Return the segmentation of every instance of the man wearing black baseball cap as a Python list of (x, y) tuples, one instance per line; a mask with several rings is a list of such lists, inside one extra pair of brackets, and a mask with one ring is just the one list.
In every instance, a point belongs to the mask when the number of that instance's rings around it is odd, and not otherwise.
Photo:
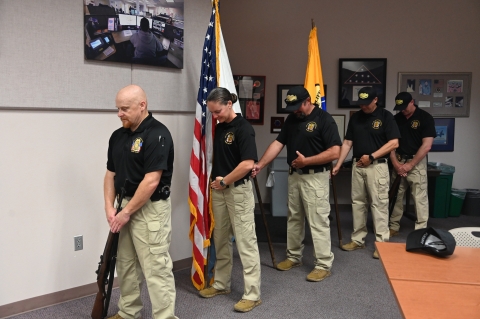
[(403, 199), (408, 186), (410, 186), (411, 192), (415, 207), (417, 218), (415, 224), (415, 229), (421, 229), (427, 227), (429, 208), (427, 189), (427, 161), (426, 156), (431, 148), (433, 140), (436, 136), (435, 124), (432, 115), (416, 106), (411, 94), (407, 92), (400, 92), (395, 98), (395, 105), (394, 110), (399, 112), (394, 117), (400, 131), (402, 137), (399, 142), (399, 146), (397, 150), (391, 152), (390, 157), (394, 170), (392, 180), (398, 175), (403, 177), (400, 182), (396, 202), (389, 222), (390, 236), (398, 235), (400, 227), (399, 223), (403, 214)]
[[(366, 247), (364, 241), (367, 234), (366, 220), (369, 206), (372, 213), (376, 241), (382, 242), (389, 240), (388, 216), (388, 209), (389, 173), (387, 161), (389, 153), (397, 148), (400, 135), (392, 114), (383, 108), (377, 106), (378, 97), (374, 87), (364, 87), (358, 91), (358, 104), (362, 110), (353, 114), (349, 121), (339, 160), (333, 170), (332, 174), (336, 175), (353, 145), (352, 186), (351, 193), (352, 203), (353, 225), (352, 241), (342, 246), (343, 250), (350, 251)], [(373, 255), (378, 260), (378, 253), (375, 249)]]
[(288, 180), (288, 206), (286, 259), (277, 265), (277, 269), (285, 271), (302, 265), (305, 229), (305, 217), (309, 223), (314, 249), (314, 263), (315, 267), (306, 278), (309, 281), (319, 282), (329, 276), (334, 258), (331, 248), (330, 229), (328, 217), (330, 213), (329, 192), (329, 170), (332, 161), (338, 159), (340, 152), (341, 141), (336, 124), (331, 115), (313, 104), (307, 90), (301, 86), (296, 86), (289, 90), (285, 99), (287, 111), (293, 112), (287, 118), (276, 140), (272, 142), (258, 163), (254, 165), (252, 176), (257, 175), (261, 169), (277, 157), (285, 145), (287, 146), (287, 161), (290, 166)]

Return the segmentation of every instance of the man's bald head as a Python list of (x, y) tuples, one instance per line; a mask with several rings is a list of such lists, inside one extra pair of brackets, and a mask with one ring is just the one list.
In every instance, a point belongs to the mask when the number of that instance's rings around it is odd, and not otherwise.
[(140, 103), (144, 101), (145, 103), (145, 108), (147, 108), (148, 104), (148, 103), (145, 91), (139, 86), (137, 85), (128, 85), (120, 90), (117, 94), (116, 100), (128, 103)]
[(118, 110), (118, 115), (122, 122), (124, 128), (129, 128), (133, 131), (135, 131), (141, 123), (148, 115), (147, 104), (148, 106), (146, 94), (142, 88), (136, 85), (128, 85), (120, 90), (117, 94), (116, 99), (116, 106)]

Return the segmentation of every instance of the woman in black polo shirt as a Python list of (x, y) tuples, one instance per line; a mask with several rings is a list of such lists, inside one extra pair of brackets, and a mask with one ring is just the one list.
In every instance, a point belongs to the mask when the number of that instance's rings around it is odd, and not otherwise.
[(230, 93), (227, 89), (219, 87), (211, 91), (207, 99), (207, 106), (214, 119), (218, 121), (215, 131), (213, 150), (213, 165), (211, 177), (212, 194), (211, 199), (215, 222), (214, 233), (214, 240), (217, 260), (215, 266), (215, 281), (213, 286), (200, 291), (201, 296), (207, 298), (230, 292), (231, 274), (233, 262), (232, 240), (234, 236), (243, 267), (244, 279), (244, 293), (241, 300), (234, 307), (235, 311), (246, 312), (261, 304), (260, 295), (260, 260), (255, 230), (254, 215), (254, 199), (251, 182), (249, 176), (257, 157), (255, 139), (255, 133), (251, 125), (241, 115), (237, 115), (232, 108), (237, 99), (236, 95)]

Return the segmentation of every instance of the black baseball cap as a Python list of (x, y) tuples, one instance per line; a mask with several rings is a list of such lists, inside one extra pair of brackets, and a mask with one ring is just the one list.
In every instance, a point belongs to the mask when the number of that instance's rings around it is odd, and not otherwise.
[(362, 87), (358, 92), (358, 98), (357, 105), (369, 105), (377, 96), (376, 89), (372, 87)]
[(285, 110), (289, 112), (293, 112), (297, 110), (307, 98), (310, 98), (310, 95), (308, 91), (302, 86), (295, 86), (288, 90), (287, 95), (285, 100), (286, 106)]
[(456, 244), (456, 242), (452, 234), (447, 231), (431, 227), (417, 230), (411, 232), (407, 237), (406, 244), (406, 251), (411, 251), (422, 250), (426, 252), (430, 253), (436, 256), (445, 257), (453, 254)]
[(397, 111), (401, 111), (405, 109), (406, 109), (409, 104), (413, 99), (411, 94), (407, 92), (400, 92), (395, 98), (395, 106), (393, 110)]

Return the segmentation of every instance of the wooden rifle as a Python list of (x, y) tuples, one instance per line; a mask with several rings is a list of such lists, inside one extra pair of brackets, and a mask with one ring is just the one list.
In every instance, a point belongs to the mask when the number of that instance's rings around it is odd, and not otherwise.
[[(114, 278), (115, 267), (117, 255), (118, 242), (119, 238), (119, 233), (112, 233), (110, 230), (103, 253), (100, 257), (100, 261), (98, 264), (98, 269), (96, 270), (97, 276), (97, 283), (99, 291), (97, 293), (91, 315), (91, 319), (103, 319), (107, 317), (109, 305)], [(122, 209), (121, 204), (125, 196), (125, 187), (122, 187), (121, 194), (117, 195), (117, 201), (116, 216)]]
[(389, 195), (388, 193), (389, 201), (389, 217), (392, 213), (397, 199), (398, 193), (399, 188), (402, 177), (401, 175), (397, 174), (389, 190)]

